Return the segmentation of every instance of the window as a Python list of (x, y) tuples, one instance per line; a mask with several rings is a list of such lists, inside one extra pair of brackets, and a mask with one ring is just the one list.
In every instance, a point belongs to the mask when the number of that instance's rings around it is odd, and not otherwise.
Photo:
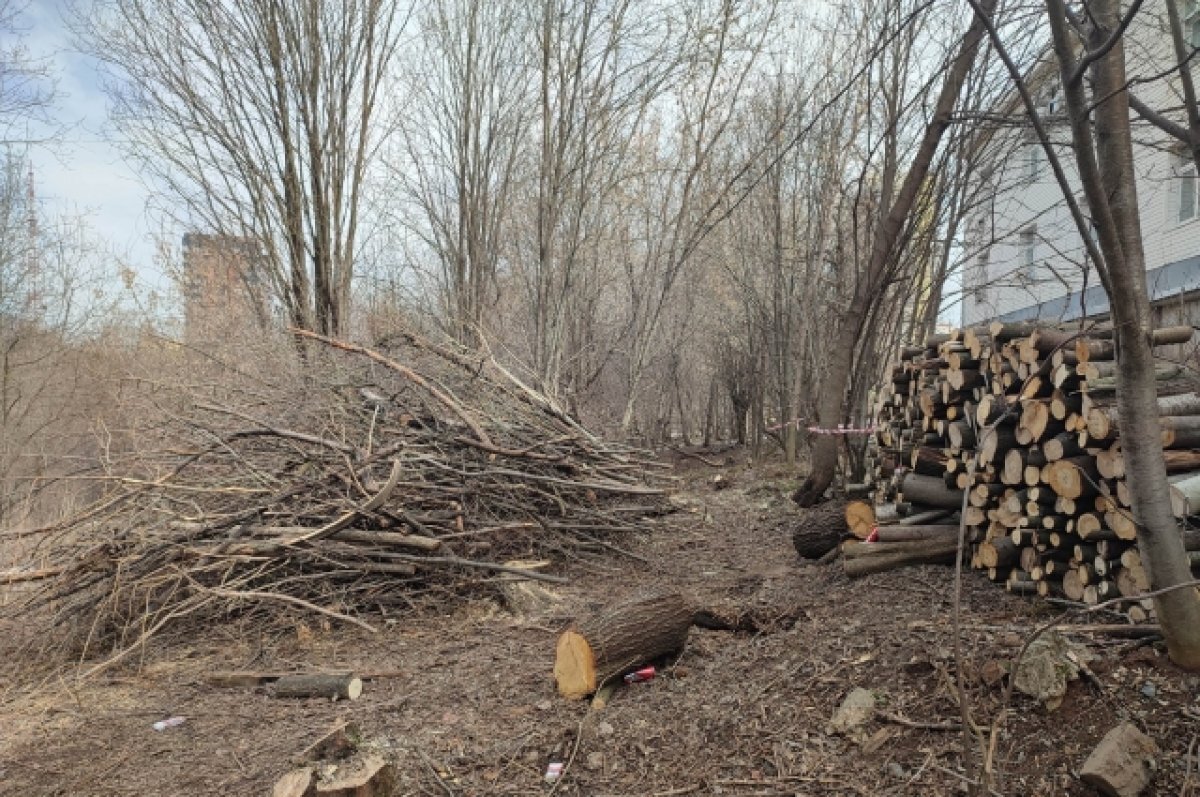
[(1031, 227), (1021, 231), (1019, 243), (1019, 270), (1021, 275), (1031, 279), (1033, 276), (1036, 253), (1037, 233), (1035, 228)]
[(1178, 152), (1173, 156), (1174, 162), (1175, 188), (1173, 205), (1175, 221), (1180, 222), (1188, 221), (1197, 217), (1197, 173), (1195, 164), (1187, 152)]
[(1193, 47), (1200, 47), (1200, 2), (1196, 0), (1189, 0), (1183, 4), (1182, 12), (1182, 24), (1184, 39)]
[(1037, 142), (1033, 142), (1026, 145), (1025, 162), (1025, 170), (1027, 178), (1035, 180), (1037, 179), (1040, 167), (1041, 151), (1041, 145)]
[(989, 250), (984, 248), (976, 257), (971, 281), (975, 284), (972, 291), (974, 303), (978, 305), (987, 303), (987, 293)]

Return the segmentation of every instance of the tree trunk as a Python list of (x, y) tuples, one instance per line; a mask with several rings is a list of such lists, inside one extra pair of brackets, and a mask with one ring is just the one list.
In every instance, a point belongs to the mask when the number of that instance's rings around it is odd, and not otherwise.
[[(894, 199), (889, 202), (885, 193), (885, 208), (873, 231), (870, 253), (865, 268), (856, 281), (853, 296), (846, 311), (839, 316), (834, 342), (827, 360), (818, 403), (818, 419), (828, 429), (843, 421), (850, 363), (854, 362), (855, 349), (872, 309), (880, 302), (888, 283), (888, 267), (896, 256), (896, 246), (919, 195), (967, 78), (971, 71), (986, 30), (985, 19), (990, 19), (997, 0), (981, 0), (979, 13), (975, 14), (949, 67), (930, 118)], [(837, 469), (839, 436), (819, 435), (813, 448), (811, 471), (798, 492), (800, 506), (812, 506), (820, 501), (833, 480)]]
[[(1080, 169), (1081, 181), (1097, 227), (1104, 256), (1117, 353), (1117, 402), (1122, 422), (1122, 447), (1141, 553), (1153, 590), (1191, 581), (1190, 567), (1172, 511), (1158, 419), (1152, 339), (1153, 326), (1146, 284), (1144, 252), (1134, 170), (1123, 39), (1119, 38), (1092, 66), (1095, 144), (1088, 128), (1088, 102), (1082, 80), (1074, 78), (1076, 60), (1067, 33), (1066, 10), (1061, 0), (1047, 0), (1072, 126), (1073, 142)], [(1154, 599), (1171, 659), (1181, 667), (1200, 670), (1200, 600), (1194, 588), (1176, 590)], [(1086, 49), (1102, 52), (1112, 31), (1119, 25), (1119, 0), (1095, 0), (1090, 6), (1096, 26)]]

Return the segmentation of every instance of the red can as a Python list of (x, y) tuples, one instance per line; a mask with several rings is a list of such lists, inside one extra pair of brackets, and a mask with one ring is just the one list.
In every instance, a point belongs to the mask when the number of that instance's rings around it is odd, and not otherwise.
[(624, 677), (625, 683), (635, 683), (648, 681), (655, 677), (656, 671), (655, 666), (647, 666), (626, 674)]

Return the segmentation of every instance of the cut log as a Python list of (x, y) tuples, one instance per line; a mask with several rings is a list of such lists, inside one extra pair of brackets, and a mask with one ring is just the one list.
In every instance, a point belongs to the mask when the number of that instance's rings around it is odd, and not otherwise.
[(1200, 513), (1200, 473), (1194, 473), (1185, 478), (1174, 481), (1170, 487), (1172, 510), (1175, 517), (1180, 518)]
[(849, 506), (839, 501), (828, 501), (814, 507), (800, 510), (792, 536), (794, 548), (802, 559), (818, 559), (836, 547), (849, 532), (847, 521)]
[(567, 699), (579, 700), (596, 691), (598, 687), (632, 669), (664, 656), (676, 654), (684, 648), (694, 612), (679, 593), (651, 592), (611, 604), (592, 617), (582, 620), (558, 637), (554, 671), (559, 693)]
[(852, 541), (842, 545), (844, 572), (852, 578), (917, 564), (945, 564), (953, 561), (957, 551), (957, 539), (952, 537), (911, 542), (869, 543)]
[(315, 774), (311, 767), (302, 767), (290, 771), (277, 780), (273, 788), (272, 797), (314, 797), (316, 786)]
[(319, 697), (329, 699), (337, 699), (356, 700), (362, 693), (362, 680), (353, 674), (334, 674), (316, 673), (283, 676), (274, 682), (273, 696), (281, 698)]
[(879, 543), (917, 541), (934, 539), (957, 538), (959, 526), (955, 524), (947, 524), (945, 525), (903, 525), (881, 526), (876, 528), (877, 539)]
[(850, 533), (861, 539), (866, 539), (876, 525), (876, 513), (875, 508), (869, 501), (855, 500), (846, 503), (844, 513), (845, 524)]
[(1008, 536), (989, 541), (986, 541), (979, 546), (979, 552), (980, 562), (983, 567), (1002, 567), (1016, 564), (1020, 555), (1020, 550)]
[[(1075, 352), (1080, 361), (1109, 361), (1115, 358), (1115, 344), (1113, 340), (1093, 340), (1081, 339), (1076, 341)], [(1195, 330), (1190, 326), (1174, 326), (1154, 330), (1151, 334), (1152, 345), (1157, 346), (1188, 343), (1191, 339)]]
[(1047, 460), (1051, 462), (1060, 460), (1065, 458), (1078, 456), (1084, 453), (1083, 449), (1078, 443), (1078, 435), (1068, 432), (1063, 432), (1043, 442), (1042, 449)]
[(1096, 483), (1098, 475), (1094, 456), (1083, 456), (1065, 459), (1047, 464), (1042, 470), (1043, 481), (1058, 495), (1070, 499), (1078, 499), (1082, 497), (1094, 495), (1098, 490)]
[(909, 472), (905, 474), (900, 484), (899, 491), (904, 501), (916, 504), (921, 504), (931, 507), (947, 508), (951, 509), (960, 508), (962, 504), (962, 491), (949, 489), (941, 478), (925, 476)]
[(1108, 797), (1137, 797), (1149, 784), (1157, 767), (1155, 759), (1160, 752), (1155, 742), (1130, 723), (1122, 723), (1108, 732), (1089, 756), (1080, 771), (1080, 779)]

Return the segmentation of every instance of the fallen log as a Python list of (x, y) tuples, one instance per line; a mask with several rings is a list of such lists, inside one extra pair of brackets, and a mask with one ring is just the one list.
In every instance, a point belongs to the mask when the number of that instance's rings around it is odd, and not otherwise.
[(850, 512), (849, 504), (834, 500), (806, 509), (799, 510), (799, 516), (792, 537), (794, 547), (802, 559), (818, 559), (837, 546), (849, 532), (847, 518)]
[(609, 605), (595, 615), (581, 620), (558, 636), (554, 673), (559, 693), (567, 699), (576, 700), (584, 698), (623, 673), (661, 657), (678, 653), (684, 647), (693, 618), (693, 611), (681, 594), (654, 592), (636, 596)]
[(915, 564), (941, 564), (953, 562), (957, 549), (957, 537), (947, 537), (911, 542), (869, 543), (851, 541), (842, 545), (844, 573), (852, 578)]
[(909, 525), (899, 524), (897, 525), (876, 527), (875, 532), (878, 542), (882, 543), (897, 542), (905, 542), (951, 538), (957, 538), (960, 526), (956, 524), (932, 525)]
[(320, 673), (282, 676), (274, 682), (273, 692), (275, 697), (286, 698), (320, 697), (330, 699), (356, 700), (362, 694), (362, 680), (353, 674), (334, 674)]

